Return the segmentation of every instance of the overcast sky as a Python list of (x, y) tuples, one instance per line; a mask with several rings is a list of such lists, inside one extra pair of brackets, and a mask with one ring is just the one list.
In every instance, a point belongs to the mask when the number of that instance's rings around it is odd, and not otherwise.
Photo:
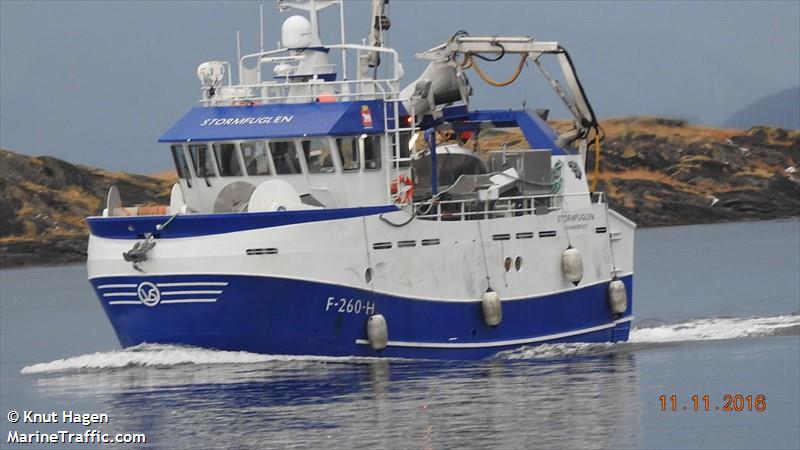
[[(0, 146), (20, 153), (53, 155), (69, 161), (117, 170), (148, 173), (168, 168), (171, 164), (166, 146), (157, 143), (158, 137), (198, 100), (200, 92), (195, 70), (200, 62), (216, 59), (235, 61), (235, 29), (241, 29), (244, 52), (255, 51), (258, 46), (258, 2), (78, 2), (0, 1)], [(800, 1), (775, 2), (673, 1), (653, 2), (413, 1), (391, 0), (389, 44), (400, 52), (406, 71), (405, 84), (414, 80), (426, 65), (412, 55), (438, 44), (461, 28), (473, 35), (529, 35), (540, 40), (557, 40), (570, 51), (595, 110), (601, 118), (639, 114), (682, 116), (701, 123), (719, 124), (748, 103), (800, 83)], [(556, 106), (557, 98), (533, 84), (539, 81), (538, 72), (531, 69), (521, 81), (509, 88), (491, 88), (472, 75), (474, 107), (519, 107), (524, 99), (530, 107)], [(346, 2), (348, 41), (359, 42), (368, 32), (368, 1)], [(268, 49), (278, 41), (281, 22), (290, 14), (276, 12), (274, 1), (265, 1), (264, 6)], [(512, 73), (517, 59), (509, 57), (488, 69), (499, 78)], [(326, 25), (337, 15), (332, 9), (323, 13)], [(338, 30), (327, 27), (323, 35), (338, 37)]]

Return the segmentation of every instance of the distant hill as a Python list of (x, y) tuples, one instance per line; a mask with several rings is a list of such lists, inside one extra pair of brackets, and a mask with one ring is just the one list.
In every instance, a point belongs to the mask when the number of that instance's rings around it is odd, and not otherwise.
[(112, 184), (118, 187), (125, 202), (129, 205), (145, 203), (167, 203), (173, 181), (119, 172), (112, 172), (85, 166), (72, 164), (56, 158), (44, 156), (31, 157), (0, 149), (0, 268), (30, 264), (43, 264), (79, 261), (85, 259), (87, 230), (84, 217), (102, 213), (108, 189)]
[(768, 96), (754, 102), (732, 115), (722, 126), (728, 128), (748, 129), (754, 126), (764, 125), (796, 130), (800, 130), (800, 86), (790, 88)]
[[(800, 215), (800, 132), (758, 126), (747, 131), (694, 126), (677, 119), (637, 117), (607, 120), (602, 123), (607, 135), (602, 147), (601, 168), (597, 189), (606, 192), (611, 206), (643, 227), (742, 220), (770, 219)], [(86, 256), (87, 230), (84, 217), (102, 212), (108, 187), (115, 184), (119, 189), (126, 205), (150, 203), (168, 204), (169, 191), (176, 178), (174, 172), (168, 171), (151, 177), (114, 172), (69, 163), (50, 157), (30, 157), (0, 149), (0, 268), (34, 264), (49, 264), (84, 261)], [(487, 131), (487, 139), (481, 143), (482, 149), (526, 146), (519, 132), (491, 133)], [(592, 181), (593, 153), (587, 164), (588, 177)]]

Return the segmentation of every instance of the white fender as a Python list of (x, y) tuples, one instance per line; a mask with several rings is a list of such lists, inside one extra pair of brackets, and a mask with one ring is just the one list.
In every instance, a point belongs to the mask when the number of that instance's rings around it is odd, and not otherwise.
[(497, 326), (502, 320), (502, 307), (499, 295), (493, 290), (489, 289), (483, 294), (481, 303), (484, 320), (490, 326)]
[(368, 318), (367, 325), (367, 336), (371, 348), (375, 350), (382, 350), (387, 346), (388, 338), (388, 328), (386, 320), (382, 314), (374, 314)]
[(624, 313), (627, 309), (627, 294), (625, 284), (620, 280), (612, 280), (608, 287), (608, 293), (610, 306), (613, 313), (618, 314)]
[(570, 246), (562, 255), (562, 269), (565, 277), (576, 286), (581, 281), (583, 274), (583, 267), (582, 258), (578, 250)]

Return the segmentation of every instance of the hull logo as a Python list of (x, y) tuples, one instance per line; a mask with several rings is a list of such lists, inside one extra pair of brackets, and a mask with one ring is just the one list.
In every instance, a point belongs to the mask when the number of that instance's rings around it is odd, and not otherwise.
[(151, 307), (156, 306), (160, 302), (161, 298), (161, 293), (158, 287), (153, 283), (145, 281), (139, 284), (137, 288), (137, 294), (140, 301), (145, 305)]

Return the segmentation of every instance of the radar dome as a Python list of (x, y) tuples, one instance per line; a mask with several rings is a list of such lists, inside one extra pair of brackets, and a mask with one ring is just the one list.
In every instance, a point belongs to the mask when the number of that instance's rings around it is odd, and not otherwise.
[(282, 25), (281, 32), (282, 37), (281, 42), (284, 47), (289, 49), (302, 48), (306, 48), (312, 45), (312, 36), (311, 25), (308, 19), (302, 16), (295, 15), (286, 19)]

